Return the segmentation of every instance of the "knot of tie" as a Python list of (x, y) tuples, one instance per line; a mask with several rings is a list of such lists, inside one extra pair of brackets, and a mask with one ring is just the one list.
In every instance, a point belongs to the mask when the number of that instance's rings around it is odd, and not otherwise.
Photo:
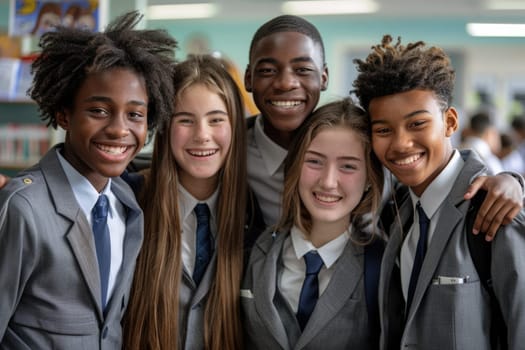
[(310, 251), (304, 255), (304, 257), (306, 265), (306, 273), (307, 275), (318, 274), (323, 265), (323, 261), (319, 254), (318, 253), (314, 251)]
[(201, 223), (205, 221), (208, 222), (210, 214), (209, 208), (207, 204), (203, 203), (200, 203), (195, 206), (194, 211), (196, 215), (198, 223)]
[(106, 195), (100, 195), (95, 205), (92, 210), (93, 219), (99, 221), (97, 220), (102, 220), (107, 218), (108, 210), (108, 199)]

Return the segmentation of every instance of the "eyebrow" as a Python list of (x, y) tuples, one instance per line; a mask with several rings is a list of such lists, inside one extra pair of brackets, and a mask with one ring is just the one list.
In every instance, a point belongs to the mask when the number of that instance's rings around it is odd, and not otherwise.
[[(360, 158), (355, 156), (342, 156), (344, 157), (339, 157), (336, 159), (341, 160), (359, 161), (360, 162), (364, 160)], [(318, 156), (322, 158), (327, 158), (327, 156), (321, 153), (314, 151), (310, 150), (306, 150), (307, 155), (309, 153)]]
[[(425, 109), (420, 109), (422, 110), (418, 110), (408, 113), (407, 115), (403, 116), (403, 119), (409, 119), (419, 114), (427, 113), (431, 114), (431, 112)], [(377, 120), (372, 120), (371, 123), (372, 125), (382, 123), (386, 123), (386, 120), (384, 119), (381, 119)]]
[[(217, 114), (226, 115), (227, 117), (228, 113), (226, 111), (222, 110), (212, 110), (205, 113), (205, 116), (215, 115)], [(173, 117), (189, 115), (190, 116), (195, 116), (195, 114), (190, 112), (185, 111), (181, 111), (176, 113), (175, 114), (174, 112)]]
[[(99, 102), (112, 103), (113, 101), (111, 98), (103, 96), (91, 96), (85, 99), (84, 98), (84, 102)], [(125, 103), (139, 106), (145, 106), (147, 105), (145, 101), (134, 100), (132, 100)]]
[[(290, 62), (295, 63), (306, 62), (310, 63), (314, 63), (314, 61), (312, 57), (308, 56), (299, 56), (301, 57), (296, 57), (291, 60)], [(256, 65), (267, 63), (272, 64), (277, 64), (278, 62), (279, 61), (274, 58), (270, 57), (263, 57), (256, 62)]]

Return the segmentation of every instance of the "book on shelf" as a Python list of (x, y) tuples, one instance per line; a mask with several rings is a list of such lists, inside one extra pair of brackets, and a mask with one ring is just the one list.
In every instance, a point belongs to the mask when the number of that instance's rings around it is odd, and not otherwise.
[(14, 167), (18, 166), (23, 167), (33, 164), (39, 161), (42, 156), (47, 152), (50, 147), (50, 137), (49, 130), (45, 125), (37, 124), (27, 124), (7, 123), (0, 126), (0, 166), (7, 166)]

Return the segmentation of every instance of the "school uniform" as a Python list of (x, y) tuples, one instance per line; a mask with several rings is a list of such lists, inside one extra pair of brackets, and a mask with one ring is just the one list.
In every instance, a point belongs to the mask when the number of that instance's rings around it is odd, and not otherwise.
[(118, 349), (122, 347), (121, 319), (127, 305), (136, 259), (143, 239), (143, 215), (130, 188), (119, 178), (111, 179), (105, 191), (109, 198), (111, 217), (108, 221), (112, 243), (107, 304), (102, 306), (101, 284), (91, 220), (85, 213), (90, 210), (89, 198), (94, 195), (87, 190), (86, 180), (57, 153), (64, 145), (58, 145), (51, 149), (38, 164), (11, 180), (0, 192), (0, 292), (0, 349)]
[[(471, 203), (462, 198), (470, 182), (475, 178), (485, 172), (486, 168), (477, 154), (471, 151), (454, 152), (454, 156), (445, 168), (433, 181), (419, 199), (412, 193), (400, 206), (401, 224), (394, 222), (383, 258), (379, 285), (379, 304), (381, 319), (381, 349), (448, 349), (477, 350), (490, 349), (490, 321), (491, 317), (489, 296), (482, 286), (469, 252), (465, 222)], [(522, 210), (511, 224), (501, 227), (492, 244), (492, 276), (495, 293), (501, 307), (508, 329), (509, 349), (521, 349), (525, 343), (525, 261), (522, 256), (525, 249), (525, 217)], [(419, 231), (412, 222), (417, 222), (414, 206), (416, 201), (420, 201), (430, 221), (428, 245), (410, 307), (406, 310), (407, 287), (413, 249), (409, 243)]]
[(296, 228), (292, 228), (292, 232), (273, 232), (268, 230), (262, 234), (253, 248), (248, 268), (243, 281), (241, 291), (241, 299), (246, 349), (369, 349), (369, 329), (363, 277), (364, 265), (364, 248), (350, 242), (347, 237), (338, 237), (344, 239), (343, 244), (338, 243), (339, 247), (331, 247), (332, 255), (328, 263), (319, 251), (325, 265), (319, 273), (319, 299), (302, 333), (296, 317), (298, 298), (305, 269), (301, 256), (296, 256), (307, 250), (294, 244), (293, 234), (300, 234)]
[[(213, 254), (200, 283), (197, 285), (192, 277), (195, 265), (197, 220), (194, 212), (194, 208), (199, 202), (180, 185), (178, 186), (179, 196), (179, 213), (183, 227), (182, 232), (182, 251), (183, 269), (179, 292), (179, 336), (181, 348), (191, 350), (204, 348), (204, 312), (210, 289), (216, 274), (217, 250), (213, 248)], [(210, 229), (213, 236), (216, 237), (216, 207), (218, 195), (218, 190), (213, 195), (204, 202), (208, 205), (210, 212)], [(214, 238), (213, 245), (216, 246)]]

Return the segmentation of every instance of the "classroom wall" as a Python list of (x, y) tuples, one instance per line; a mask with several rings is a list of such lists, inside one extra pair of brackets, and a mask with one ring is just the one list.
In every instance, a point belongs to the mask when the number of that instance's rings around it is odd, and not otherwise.
[[(371, 45), (379, 43), (383, 34), (389, 33), (395, 37), (401, 36), (404, 42), (423, 40), (430, 44), (444, 47), (451, 55), (458, 74), (456, 100), (458, 107), (466, 113), (475, 108), (477, 101), (472, 92), (474, 88), (487, 86), (494, 95), (495, 106), (497, 117), (503, 124), (517, 108), (511, 102), (512, 96), (515, 90), (525, 90), (521, 82), (525, 80), (525, 38), (475, 38), (468, 35), (464, 27), (469, 20), (484, 21), (473, 14), (470, 19), (452, 14), (448, 17), (403, 18), (379, 18), (375, 16), (326, 16), (308, 17), (319, 29), (325, 41), (326, 57), (330, 75), (329, 89), (322, 95), (322, 102), (348, 94), (355, 72), (352, 61), (356, 57), (363, 57)], [(211, 50), (220, 52), (230, 58), (243, 72), (248, 60), (248, 49), (251, 38), (256, 29), (269, 18), (262, 18), (254, 15), (247, 19), (238, 21), (214, 19), (151, 21), (144, 24), (149, 28), (164, 28), (179, 41), (178, 59), (183, 59), (186, 55), (188, 45), (196, 34), (207, 38)], [(131, 8), (144, 8), (145, 1), (131, 0), (125, 0), (117, 2), (110, 1), (109, 15), (110, 19)], [(6, 29), (9, 5), (7, 0), (0, 0), (0, 29)], [(500, 20), (505, 21), (513, 20), (507, 17)], [(522, 21), (518, 16), (515, 21)], [(494, 22), (498, 18), (490, 18)]]

